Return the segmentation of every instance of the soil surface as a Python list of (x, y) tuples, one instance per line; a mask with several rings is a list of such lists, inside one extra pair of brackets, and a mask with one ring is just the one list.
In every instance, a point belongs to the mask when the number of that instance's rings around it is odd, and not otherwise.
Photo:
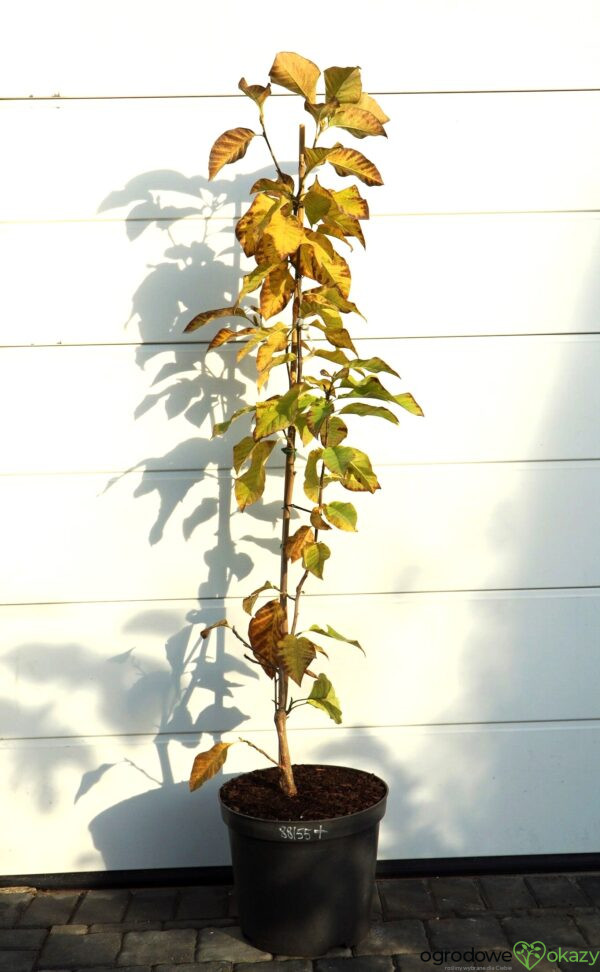
[(385, 785), (377, 776), (357, 769), (324, 765), (307, 765), (301, 764), (292, 766), (298, 793), (297, 797), (287, 797), (279, 787), (280, 772), (276, 767), (258, 770), (234, 778), (221, 787), (220, 794), (223, 801), (230, 809), (260, 819), (287, 821), (302, 820), (319, 820), (345, 816), (368, 808), (381, 800), (386, 792)]

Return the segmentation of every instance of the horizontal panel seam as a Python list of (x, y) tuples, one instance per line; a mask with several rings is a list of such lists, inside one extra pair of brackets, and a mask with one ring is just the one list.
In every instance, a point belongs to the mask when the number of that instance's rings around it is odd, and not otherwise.
[[(585, 585), (539, 586), (499, 588), (462, 588), (351, 592), (307, 593), (303, 596), (310, 599), (361, 598), (386, 597), (423, 597), (443, 595), (501, 594), (580, 592), (584, 593), (600, 591), (600, 584)], [(211, 602), (232, 602), (241, 603), (244, 597), (227, 594), (219, 595), (204, 595), (200, 598), (183, 596), (164, 598), (138, 598), (47, 601), (0, 602), (0, 612), (3, 608), (81, 606), (90, 605), (157, 604), (188, 603), (196, 606)]]
[[(46, 102), (127, 101), (146, 101), (234, 99), (241, 103), (246, 96), (235, 92), (183, 93), (130, 95), (132, 94), (112, 95), (102, 94), (90, 95), (63, 95), (56, 93), (49, 95), (18, 95), (1, 97), (0, 102), (12, 103), (17, 102), (29, 103)], [(600, 93), (600, 87), (517, 87), (515, 88), (482, 88), (412, 89), (377, 91), (370, 89), (371, 95), (377, 97), (414, 97), (479, 95), (548, 94), (563, 94)], [(285, 92), (273, 92), (271, 98), (291, 98), (296, 96)]]
[[(543, 729), (571, 726), (578, 728), (582, 725), (600, 729), (600, 718), (590, 717), (549, 719), (496, 720), (418, 723), (368, 724), (344, 725), (341, 729), (353, 732), (404, 729), (452, 729), (484, 727), (524, 726), (526, 731), (532, 727)], [(153, 744), (164, 739), (167, 742), (179, 739), (196, 738), (199, 731), (188, 732), (180, 731), (160, 733), (147, 732), (115, 733), (89, 733), (81, 735), (47, 736), (26, 736), (4, 737), (0, 738), (0, 744), (43, 741), (47, 743), (52, 741), (114, 739), (146, 739)], [(307, 734), (339, 732), (338, 728), (297, 726), (290, 730), (295, 734)], [(200, 730), (200, 734), (213, 735), (229, 735), (237, 731), (219, 728), (207, 728)], [(247, 727), (245, 731), (254, 734), (273, 733), (272, 727), (258, 728)]]

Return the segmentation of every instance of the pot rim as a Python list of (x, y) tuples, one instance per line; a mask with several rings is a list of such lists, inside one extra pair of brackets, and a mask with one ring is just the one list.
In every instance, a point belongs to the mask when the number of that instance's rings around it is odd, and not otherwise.
[[(348, 814), (329, 818), (313, 819), (306, 818), (287, 820), (256, 817), (233, 809), (226, 804), (221, 793), (223, 786), (219, 790), (219, 800), (222, 818), (230, 829), (259, 839), (280, 841), (289, 843), (316, 842), (311, 836), (306, 836), (306, 830), (319, 834), (318, 841), (334, 839), (369, 828), (380, 821), (384, 815), (389, 789), (388, 784), (375, 773), (355, 767), (339, 766), (339, 764), (308, 763), (303, 765), (341, 768), (354, 770), (376, 777), (383, 785), (385, 789), (384, 795), (375, 803), (361, 810)], [(239, 777), (250, 775), (254, 771), (238, 774)], [(293, 836), (288, 835), (291, 829)], [(302, 832), (303, 836), (296, 836)]]

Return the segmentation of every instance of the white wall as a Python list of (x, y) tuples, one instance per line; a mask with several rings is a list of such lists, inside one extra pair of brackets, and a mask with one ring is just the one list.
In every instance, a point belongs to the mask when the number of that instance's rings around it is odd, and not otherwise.
[[(229, 301), (243, 268), (231, 234), (247, 186), (268, 163), (258, 144), (212, 185), (206, 178), (208, 149), (221, 130), (255, 123), (251, 103), (236, 94), (238, 76), (263, 82), (277, 49), (295, 49), (320, 63), (361, 64), (366, 85), (390, 114), (389, 143), (363, 146), (381, 169), (386, 186), (371, 191), (366, 254), (356, 252), (352, 295), (369, 319), (356, 324), (361, 354), (379, 354), (394, 364), (426, 410), (425, 421), (406, 416), (398, 430), (366, 422), (351, 438), (370, 451), (384, 489), (374, 497), (358, 497), (360, 533), (336, 536), (326, 582), (309, 586), (306, 617), (354, 633), (367, 647), (367, 659), (343, 646), (331, 651), (330, 672), (344, 706), (343, 728), (299, 709), (292, 738), (295, 761), (346, 761), (383, 774), (392, 790), (381, 841), (381, 858), (597, 852), (598, 679), (600, 486), (599, 366), (600, 146), (599, 12), (596, 3), (377, 1), (369, 9), (305, 2), (306, 24), (298, 26), (295, 9), (224, 1), (211, 7), (186, 0), (43, 4), (29, 1), (11, 11), (11, 45), (0, 74), (3, 157), (0, 185), (0, 403), (4, 417), (0, 469), (2, 511), (0, 760), (9, 795), (0, 808), (0, 874), (224, 864), (229, 858), (214, 798), (220, 779), (192, 797), (185, 786), (194, 750), (226, 732), (273, 747), (268, 690), (222, 631), (202, 645), (198, 632), (225, 612), (242, 621), (240, 598), (273, 574), (278, 481), (245, 515), (232, 512), (229, 440), (210, 440), (215, 397), (224, 393), (228, 415), (249, 387), (250, 363), (234, 374), (232, 350), (205, 355), (207, 336), (181, 334), (192, 313)], [(281, 157), (293, 158), (296, 135), (284, 132), (289, 99), (277, 96), (267, 106)], [(257, 754), (242, 746), (232, 749), (227, 773), (252, 768)]]

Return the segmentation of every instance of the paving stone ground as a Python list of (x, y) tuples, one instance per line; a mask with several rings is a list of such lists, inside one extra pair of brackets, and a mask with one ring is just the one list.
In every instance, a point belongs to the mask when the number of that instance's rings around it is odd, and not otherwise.
[(232, 888), (220, 886), (45, 891), (33, 888), (0, 888), (0, 972), (240, 972), (436, 972), (440, 970), (488, 972), (522, 972), (523, 966), (511, 953), (515, 943), (542, 943), (547, 953), (529, 972), (583, 972), (597, 965), (600, 972), (600, 873), (572, 873), (381, 879), (377, 883), (369, 934), (352, 949), (341, 946), (322, 956), (292, 957), (267, 954), (247, 941), (241, 932)]

